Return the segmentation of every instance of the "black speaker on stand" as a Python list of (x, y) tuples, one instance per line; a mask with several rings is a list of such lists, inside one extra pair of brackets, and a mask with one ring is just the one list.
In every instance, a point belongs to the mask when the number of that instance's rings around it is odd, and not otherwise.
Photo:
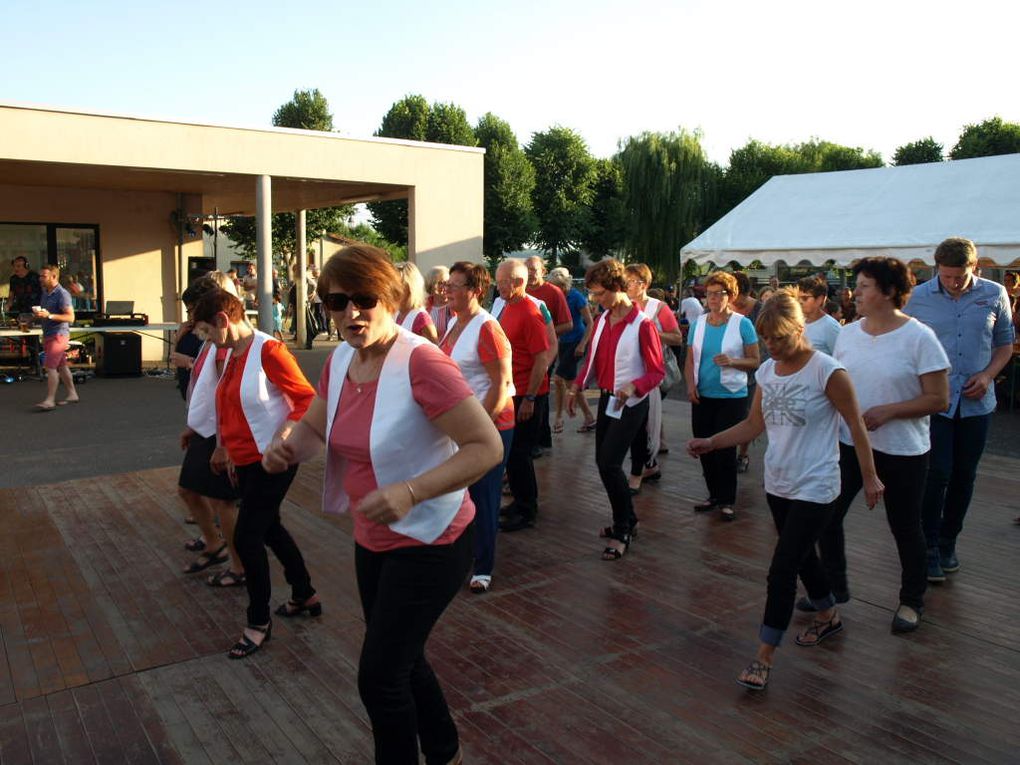
[(137, 334), (128, 332), (99, 333), (96, 338), (96, 375), (105, 377), (120, 376), (138, 376), (142, 375), (141, 358), (141, 336)]

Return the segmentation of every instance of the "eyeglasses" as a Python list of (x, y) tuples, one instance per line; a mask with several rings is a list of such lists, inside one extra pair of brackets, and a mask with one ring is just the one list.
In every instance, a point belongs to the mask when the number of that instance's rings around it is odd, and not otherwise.
[(349, 303), (353, 303), (356, 308), (360, 310), (367, 310), (375, 308), (378, 303), (378, 298), (372, 295), (358, 294), (349, 295), (341, 292), (333, 292), (327, 294), (323, 301), (329, 310), (339, 312), (345, 311)]
[(705, 292), (707, 297), (720, 297), (729, 294), (728, 290), (709, 290)]
[(467, 288), (467, 284), (460, 284), (451, 282), (447, 282), (443, 285), (447, 291), (452, 291), (454, 290)]

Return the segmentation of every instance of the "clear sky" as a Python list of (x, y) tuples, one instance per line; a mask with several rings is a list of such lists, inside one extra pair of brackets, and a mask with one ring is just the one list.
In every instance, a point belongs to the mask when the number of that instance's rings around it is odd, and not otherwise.
[(888, 162), (897, 146), (932, 134), (949, 151), (963, 126), (996, 115), (1020, 122), (1020, 89), (1016, 56), (1020, 6), (1015, 0), (809, 2), (802, 0), (754, 1), (553, 0), (413, 2), (211, 2), (0, 0), (0, 26), (5, 30), (0, 100), (237, 125), (269, 125), (273, 111), (298, 89), (319, 88), (329, 100), (337, 129), (351, 136), (370, 136), (391, 104), (410, 92), (463, 106), (472, 122), (489, 110), (508, 121), (524, 144), (532, 134), (557, 123), (578, 130), (598, 157), (613, 154), (620, 139), (648, 130), (700, 129), (710, 158), (725, 164), (731, 150), (754, 138), (773, 143), (799, 142), (814, 137), (879, 150)]

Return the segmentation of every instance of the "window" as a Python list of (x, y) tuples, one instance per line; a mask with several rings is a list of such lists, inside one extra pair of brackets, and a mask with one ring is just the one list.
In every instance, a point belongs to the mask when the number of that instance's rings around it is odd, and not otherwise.
[(102, 275), (100, 266), (98, 226), (88, 225), (45, 223), (0, 223), (0, 296), (6, 296), (12, 271), (11, 260), (20, 255), (27, 257), (30, 270), (37, 271), (45, 263), (56, 264), (60, 269), (60, 284), (71, 293), (75, 311), (88, 313), (98, 310), (102, 299)]

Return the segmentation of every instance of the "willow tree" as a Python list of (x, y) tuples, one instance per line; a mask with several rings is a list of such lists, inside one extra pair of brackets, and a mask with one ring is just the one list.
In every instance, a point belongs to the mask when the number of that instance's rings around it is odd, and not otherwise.
[(628, 216), (627, 252), (632, 259), (646, 264), (660, 277), (671, 283), (676, 280), (680, 265), (680, 249), (700, 232), (706, 216), (706, 192), (715, 180), (714, 166), (708, 161), (702, 148), (699, 134), (681, 130), (673, 133), (644, 133), (626, 140), (619, 154), (623, 175), (623, 197)]

